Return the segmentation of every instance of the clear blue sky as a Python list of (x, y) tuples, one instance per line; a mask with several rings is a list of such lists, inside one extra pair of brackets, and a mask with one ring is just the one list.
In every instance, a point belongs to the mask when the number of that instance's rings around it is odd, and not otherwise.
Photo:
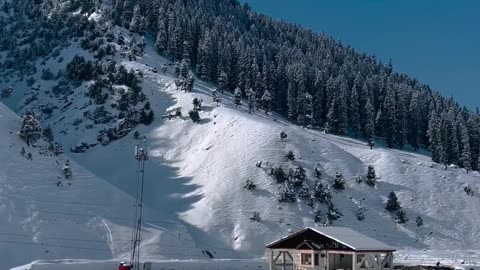
[(405, 73), (420, 80), (447, 96), (452, 96), (461, 104), (473, 109), (480, 105), (480, 0), (323, 0), (239, 0), (243, 2), (248, 2), (252, 9), (278, 19), (300, 24), (317, 32), (323, 32), (362, 52), (372, 53), (385, 62), (391, 58), (396, 71)]

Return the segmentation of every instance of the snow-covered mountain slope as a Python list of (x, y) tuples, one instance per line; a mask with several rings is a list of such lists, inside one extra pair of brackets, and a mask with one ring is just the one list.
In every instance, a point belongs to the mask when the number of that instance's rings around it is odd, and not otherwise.
[[(169, 258), (207, 258), (206, 250), (216, 258), (258, 257), (264, 254), (264, 244), (304, 226), (314, 226), (312, 208), (304, 201), (288, 204), (278, 203), (280, 187), (268, 173), (270, 167), (281, 165), (286, 171), (301, 164), (307, 171), (307, 182), (312, 190), (315, 179), (313, 172), (315, 164), (320, 163), (324, 169), (323, 182), (330, 183), (338, 170), (347, 179), (345, 191), (333, 191), (333, 204), (344, 214), (334, 225), (350, 227), (401, 249), (446, 249), (455, 250), (480, 249), (480, 218), (479, 175), (456, 169), (445, 170), (439, 166), (431, 166), (430, 157), (421, 154), (378, 148), (371, 150), (362, 141), (330, 135), (292, 125), (276, 115), (266, 115), (262, 112), (249, 113), (244, 105), (235, 108), (231, 95), (220, 95), (222, 101), (219, 107), (211, 99), (212, 85), (196, 81), (192, 94), (177, 91), (171, 67), (166, 74), (153, 72), (152, 68), (159, 70), (167, 60), (157, 55), (151, 40), (147, 40), (146, 53), (135, 61), (128, 61), (117, 54), (116, 60), (130, 69), (142, 71), (144, 76), (142, 87), (156, 113), (156, 120), (149, 126), (138, 125), (135, 130), (147, 139), (150, 149), (150, 158), (147, 164), (145, 204), (147, 208), (142, 254), (146, 260)], [(33, 246), (31, 252), (9, 251), (15, 254), (29, 254), (11, 262), (21, 264), (35, 259), (56, 258), (111, 258), (127, 253), (130, 235), (131, 198), (135, 193), (136, 164), (133, 159), (133, 148), (137, 141), (130, 134), (105, 146), (98, 145), (80, 154), (67, 153), (76, 163), (71, 187), (57, 188), (56, 179), (45, 185), (38, 185), (37, 179), (54, 179), (60, 172), (54, 158), (34, 155), (34, 161), (27, 161), (18, 154), (20, 141), (15, 136), (19, 121), (5, 111), (8, 121), (1, 124), (6, 143), (1, 149), (2, 164), (15, 164), (14, 171), (0, 170), (8, 173), (2, 186), (5, 212), (19, 215), (0, 228), (11, 228), (13, 233), (30, 235), (29, 243), (43, 236), (37, 231), (55, 233), (53, 237), (74, 238), (67, 246), (96, 247), (97, 242), (102, 252), (88, 249), (84, 252), (52, 247), (47, 254), (44, 246)], [(88, 121), (73, 126), (75, 119), (82, 117), (79, 108), (86, 102), (81, 89), (67, 101), (73, 104), (64, 110), (57, 110), (43, 120), (44, 125), (52, 124), (56, 139), (67, 148), (81, 142), (96, 143), (96, 133), (101, 126), (87, 129)], [(22, 112), (31, 90), (24, 81), (13, 78), (1, 83), (0, 87), (13, 86), (14, 94), (4, 102), (12, 109)], [(391, 213), (385, 210), (386, 195), (395, 190), (410, 220), (404, 225), (395, 224)], [(365, 174), (368, 165), (373, 165), (380, 178), (376, 187), (358, 184), (354, 178)], [(196, 124), (187, 117), (194, 97), (204, 99), (200, 123)], [(77, 54), (90, 55), (73, 44), (60, 53), (66, 64)], [(41, 93), (26, 106), (36, 109), (46, 102), (59, 102)], [(160, 116), (178, 107), (182, 108), (183, 117), (169, 120)], [(366, 219), (360, 222), (355, 215), (360, 205), (366, 208)], [(259, 187), (251, 192), (243, 188), (248, 178)], [(283, 157), (289, 149), (294, 152), (297, 160), (286, 162)], [(50, 82), (42, 81), (38, 73), (36, 79), (39, 88), (51, 87)], [(59, 69), (65, 66), (52, 59), (46, 66)], [(468, 196), (463, 189), (466, 183), (475, 190), (474, 196)], [(417, 227), (414, 220), (418, 215), (424, 219), (424, 226)], [(288, 134), (287, 142), (280, 141), (279, 135), (282, 130)], [(250, 220), (254, 212), (259, 212), (261, 222)], [(54, 201), (62, 204), (48, 204), (44, 207), (41, 201)], [(323, 213), (327, 212), (326, 205), (319, 203)], [(18, 168), (27, 171), (20, 178)], [(108, 228), (115, 233), (111, 236), (104, 231)], [(12, 201), (17, 195), (27, 199)], [(8, 235), (5, 241), (18, 241)], [(261, 169), (255, 165), (262, 160)], [(27, 164), (36, 164), (28, 170)]]
[[(70, 163), (73, 174), (72, 179), (65, 179), (62, 168), (68, 156), (53, 156), (47, 151), (44, 143), (40, 142), (34, 147), (29, 147), (16, 135), (22, 121), (11, 111), (0, 102), (0, 216), (0, 258), (3, 270), (39, 259), (50, 260), (66, 258), (84, 258), (95, 259), (128, 258), (131, 242), (132, 213), (134, 201), (132, 197), (74, 162)], [(177, 258), (188, 254), (188, 258), (204, 258), (208, 257), (190, 243), (188, 233), (183, 225), (164, 219), (157, 218), (156, 211), (145, 208), (146, 222), (143, 234), (146, 240), (142, 245), (145, 251), (154, 256), (164, 253), (174, 252)], [(23, 147), (26, 155), (20, 154)], [(135, 164), (134, 160), (125, 162)], [(28, 158), (30, 152), (33, 159)]]

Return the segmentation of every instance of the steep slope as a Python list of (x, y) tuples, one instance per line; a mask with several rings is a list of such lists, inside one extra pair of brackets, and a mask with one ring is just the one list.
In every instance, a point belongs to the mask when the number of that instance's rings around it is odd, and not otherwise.
[[(40, 259), (50, 260), (68, 258), (111, 259), (116, 257), (127, 259), (131, 244), (132, 206), (134, 202), (132, 197), (74, 162), (70, 162), (73, 174), (72, 179), (65, 179), (62, 168), (68, 156), (53, 156), (46, 149), (46, 144), (40, 142), (30, 148), (16, 135), (22, 121), (0, 102), (0, 216), (0, 259), (2, 263), (2, 269), (6, 269)], [(165, 218), (160, 219), (154, 211), (145, 207), (145, 221), (144, 238), (149, 240), (142, 243), (142, 248), (148, 253), (154, 256), (164, 253), (173, 252), (177, 258), (188, 254), (188, 258), (197, 258), (208, 257), (194, 247), (188, 248), (190, 238), (184, 227)], [(20, 153), (23, 147), (26, 151), (24, 156)], [(135, 164), (134, 160), (124, 161)], [(27, 158), (30, 152), (33, 159)]]
[[(24, 142), (19, 139), (16, 133), (20, 125), (20, 119), (0, 103), (0, 150), (0, 179), (1, 183), (0, 194), (0, 205), (2, 218), (0, 222), (0, 251), (2, 263), (2, 267), (9, 267), (40, 258), (60, 258), (69, 257), (76, 258), (89, 257), (98, 259), (111, 257), (116, 248), (115, 244), (128, 245), (128, 237), (124, 238), (112, 232), (111, 227), (117, 226), (126, 230), (130, 223), (129, 219), (112, 221), (105, 217), (118, 213), (130, 208), (132, 202), (131, 197), (118, 190), (75, 163), (71, 164), (73, 175), (71, 180), (64, 179), (62, 167), (67, 157), (53, 157), (41, 146), (28, 148)], [(20, 152), (23, 146), (26, 150), (26, 155), (22, 156)], [(27, 159), (27, 153), (32, 153), (32, 160)], [(57, 186), (57, 181), (61, 181), (61, 186)], [(124, 239), (112, 239), (117, 236)]]

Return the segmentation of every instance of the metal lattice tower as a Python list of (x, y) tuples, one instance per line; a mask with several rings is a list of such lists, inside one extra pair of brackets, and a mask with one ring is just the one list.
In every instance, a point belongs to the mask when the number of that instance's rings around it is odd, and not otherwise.
[(140, 252), (141, 232), (142, 222), (143, 202), (144, 184), (145, 162), (148, 158), (148, 153), (145, 138), (142, 142), (135, 147), (135, 158), (137, 161), (137, 185), (135, 205), (134, 204), (135, 209), (134, 214), (132, 228), (133, 228), (132, 235), (132, 241), (131, 258), (130, 265), (136, 270), (140, 270)]

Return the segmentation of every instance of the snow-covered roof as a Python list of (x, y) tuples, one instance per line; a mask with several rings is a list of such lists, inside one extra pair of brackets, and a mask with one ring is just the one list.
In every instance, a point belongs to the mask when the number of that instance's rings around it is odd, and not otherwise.
[(338, 242), (339, 242), (355, 250), (361, 250), (365, 251), (372, 250), (394, 250), (394, 248), (383, 243), (373, 238), (372, 238), (346, 227), (326, 227), (314, 228), (308, 227), (311, 229)]
[[(304, 241), (301, 236), (311, 235), (306, 237), (319, 238), (314, 235), (321, 235), (318, 237), (325, 237), (341, 244), (347, 248), (356, 251), (394, 251), (394, 248), (372, 238), (346, 227), (308, 227), (303, 230), (282, 238), (267, 245), (267, 248), (274, 248), (277, 246), (281, 246), (283, 242), (289, 246), (295, 237), (299, 241)], [(323, 243), (315, 243), (319, 245)], [(312, 234), (313, 231), (316, 234)]]

